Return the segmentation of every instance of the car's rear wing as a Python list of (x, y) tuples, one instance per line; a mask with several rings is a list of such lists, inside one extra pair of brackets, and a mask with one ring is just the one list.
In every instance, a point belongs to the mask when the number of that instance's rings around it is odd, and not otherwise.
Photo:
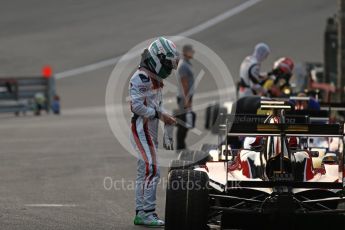
[(292, 109), (292, 105), (286, 101), (281, 101), (265, 100), (261, 100), (261, 104), (260, 108), (263, 109), (283, 109), (288, 110)]
[[(242, 114), (235, 114), (237, 115), (228, 114), (226, 117), (229, 123), (254, 124), (264, 124), (268, 118), (268, 116), (266, 115), (262, 115)], [(306, 124), (310, 122), (310, 117), (309, 117), (305, 115), (296, 115), (290, 114), (292, 115), (286, 115), (285, 118), (285, 123), (288, 124)], [(223, 121), (225, 121), (224, 118)]]
[(343, 125), (337, 124), (254, 124), (246, 123), (248, 124), (238, 123), (230, 123), (227, 125), (222, 125), (220, 127), (223, 131), (227, 131), (228, 136), (280, 136), (283, 134), (287, 136), (304, 137), (344, 137), (344, 130)]
[[(285, 119), (285, 123), (290, 124), (297, 124), (318, 123), (327, 123), (329, 120), (329, 111), (322, 110), (322, 111), (305, 110), (301, 110), (299, 111), (286, 111)], [(229, 114), (225, 116), (227, 118), (229, 122), (244, 123), (251, 123), (260, 124), (265, 123), (268, 117), (267, 115), (244, 114), (240, 114), (232, 115), (234, 114)], [(223, 118), (223, 122), (225, 122), (224, 116)]]
[(310, 116), (311, 120), (314, 121), (325, 121), (329, 118), (331, 110), (332, 111), (345, 111), (345, 103), (324, 103), (320, 102), (320, 106), (321, 110), (310, 110), (306, 109), (302, 110), (294, 110), (288, 109), (288, 104), (289, 105), (292, 106), (291, 102), (295, 101), (296, 102), (302, 102), (311, 100), (313, 98), (309, 97), (292, 96), (288, 98), (272, 98), (275, 99), (271, 101), (266, 99), (267, 98), (262, 98), (263, 101), (261, 102), (262, 106), (270, 106), (275, 104), (277, 106), (281, 105), (282, 106), (287, 106), (285, 109), (286, 109), (286, 114), (303, 115)]
[(286, 115), (306, 116), (313, 117), (323, 117), (328, 118), (330, 116), (330, 112), (327, 110), (295, 110), (293, 111), (286, 111)]

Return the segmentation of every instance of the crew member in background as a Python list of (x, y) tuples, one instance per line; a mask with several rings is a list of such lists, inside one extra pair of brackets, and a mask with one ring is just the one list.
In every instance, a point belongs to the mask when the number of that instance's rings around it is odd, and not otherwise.
[(176, 150), (186, 149), (186, 145), (185, 141), (187, 136), (188, 130), (189, 129), (193, 128), (195, 120), (195, 115), (192, 111), (192, 101), (194, 93), (194, 73), (192, 68), (191, 59), (193, 59), (194, 51), (193, 46), (188, 44), (183, 46), (182, 53), (183, 53), (183, 57), (178, 66), (177, 71), (178, 92), (177, 101), (179, 112), (178, 118), (180, 118), (182, 122), (178, 122), (176, 136)]
[(136, 184), (136, 215), (134, 221), (134, 225), (142, 225), (150, 227), (159, 227), (164, 226), (164, 221), (158, 217), (155, 210), (156, 206), (156, 191), (160, 176), (159, 166), (158, 168), (156, 149), (158, 148), (158, 130), (159, 120), (163, 121), (166, 125), (174, 125), (176, 121), (174, 117), (164, 112), (162, 105), (162, 94), (163, 80), (171, 74), (172, 70), (177, 68), (179, 57), (175, 44), (171, 41), (161, 37), (151, 43), (148, 49), (144, 50), (139, 68), (133, 75), (130, 80), (129, 85), (130, 105), (132, 114), (131, 123), (131, 143), (138, 155), (137, 175)]
[(260, 43), (255, 46), (254, 53), (250, 56), (246, 57), (242, 63), (240, 69), (240, 79), (238, 97), (240, 98), (248, 96), (257, 95), (261, 96), (266, 94), (267, 92), (262, 86), (263, 82), (267, 79), (267, 76), (262, 75), (260, 71), (261, 69), (261, 63), (266, 60), (270, 53), (270, 49), (268, 45), (264, 43)]
[(279, 97), (290, 96), (291, 92), (291, 89), (290, 80), (293, 74), (294, 67), (294, 63), (292, 59), (287, 57), (282, 57), (275, 62), (272, 71), (267, 75), (269, 75), (269, 79), (265, 81), (264, 85), (263, 86), (268, 92), (268, 96), (273, 97)]

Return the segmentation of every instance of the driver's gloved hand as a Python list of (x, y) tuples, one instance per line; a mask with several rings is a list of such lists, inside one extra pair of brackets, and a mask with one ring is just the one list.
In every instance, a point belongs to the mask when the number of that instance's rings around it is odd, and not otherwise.
[(170, 125), (165, 125), (164, 129), (163, 142), (163, 147), (167, 150), (174, 150), (173, 144), (174, 146), (173, 137), (173, 130), (174, 126)]

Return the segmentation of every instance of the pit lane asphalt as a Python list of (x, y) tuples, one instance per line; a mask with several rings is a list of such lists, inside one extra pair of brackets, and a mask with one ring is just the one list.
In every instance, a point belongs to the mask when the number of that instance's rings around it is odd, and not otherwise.
[[(0, 229), (140, 229), (132, 225), (134, 202), (133, 198), (132, 183), (135, 177), (136, 159), (125, 151), (113, 136), (107, 123), (104, 111), (104, 96), (106, 83), (113, 67), (108, 67), (95, 71), (58, 81), (57, 86), (63, 101), (63, 112), (62, 116), (23, 117), (17, 118), (10, 116), (0, 117)], [(34, 0), (26, 1), (12, 0), (2, 4), (0, 8), (0, 71), (1, 75), (22, 75), (38, 73), (41, 66), (45, 64), (51, 64), (57, 73), (123, 54), (134, 45), (153, 36), (179, 33), (240, 4), (245, 1), (195, 1), (116, 1), (50, 1)], [(239, 64), (257, 42), (264, 41), (270, 44), (273, 53), (266, 63), (271, 63), (280, 56), (291, 56), (298, 62), (307, 60), (314, 61), (322, 61), (322, 52), (323, 34), (326, 18), (336, 12), (335, 2), (325, 0), (301, 1), (265, 0), (247, 10), (191, 37), (210, 47), (225, 61), (233, 75), (237, 75)], [(158, 194), (158, 213), (164, 217), (164, 187), (160, 184)], [(119, 182), (120, 189), (104, 187), (104, 179), (108, 177)], [(202, 93), (210, 90), (207, 78), (203, 78), (196, 93)], [(203, 114), (201, 110), (198, 116), (198, 127), (202, 127)], [(49, 204), (61, 204), (66, 206), (49, 206)], [(163, 167), (161, 175), (166, 176), (166, 171)], [(265, 64), (264, 68), (269, 68), (271, 64)], [(191, 136), (189, 142), (197, 137)]]

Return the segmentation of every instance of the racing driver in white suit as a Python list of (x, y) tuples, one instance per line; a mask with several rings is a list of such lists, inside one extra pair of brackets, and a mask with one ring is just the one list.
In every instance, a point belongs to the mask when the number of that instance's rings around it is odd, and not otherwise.
[(158, 147), (158, 139), (157, 135), (158, 131), (159, 120), (163, 121), (166, 125), (172, 125), (176, 123), (175, 118), (165, 112), (162, 107), (162, 94), (163, 80), (171, 74), (172, 70), (177, 68), (179, 57), (175, 44), (171, 41), (161, 37), (150, 44), (149, 48), (144, 50), (139, 68), (130, 79), (129, 86), (130, 103), (132, 115), (131, 122), (131, 133), (130, 137), (132, 145), (138, 155), (137, 175), (136, 184), (136, 215), (134, 221), (134, 225), (141, 225), (151, 227), (157, 227), (164, 226), (164, 221), (159, 218), (155, 212), (156, 204), (156, 190), (160, 177), (160, 172), (158, 167), (156, 150)]
[(266, 60), (270, 53), (270, 49), (268, 45), (264, 43), (260, 43), (255, 46), (254, 53), (250, 56), (246, 57), (242, 63), (240, 69), (240, 75), (239, 92), (238, 96), (240, 98), (248, 96), (257, 95), (263, 96), (267, 93), (265, 89), (261, 86), (265, 79), (266, 81), (266, 77), (261, 75), (260, 71), (261, 67), (261, 63)]

